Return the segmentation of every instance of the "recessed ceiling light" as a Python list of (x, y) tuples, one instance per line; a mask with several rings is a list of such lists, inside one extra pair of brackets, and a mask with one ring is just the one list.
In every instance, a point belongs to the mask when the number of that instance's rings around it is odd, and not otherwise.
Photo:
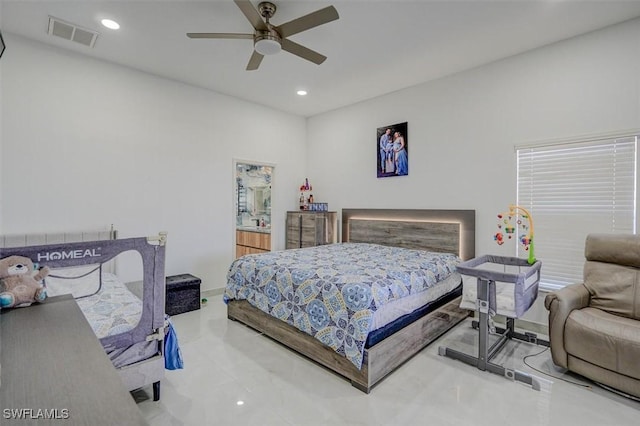
[(235, 403), (239, 406), (240, 406), (244, 405), (244, 401), (240, 400)]
[(307, 91), (305, 90), (298, 90), (297, 93), (299, 96), (303, 96), (307, 95)]
[(102, 19), (101, 22), (104, 27), (111, 29), (116, 30), (120, 28), (120, 25), (116, 22), (112, 20), (108, 19)]

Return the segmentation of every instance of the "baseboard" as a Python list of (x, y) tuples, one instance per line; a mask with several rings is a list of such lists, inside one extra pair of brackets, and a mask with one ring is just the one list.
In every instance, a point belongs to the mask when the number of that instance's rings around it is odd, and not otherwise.
[(520, 319), (516, 319), (515, 326), (520, 329), (548, 336), (549, 332), (548, 329), (548, 325), (542, 324), (535, 322)]
[(213, 289), (205, 290), (201, 292), (201, 296), (207, 297), (211, 297), (218, 296), (224, 294), (225, 289), (223, 288), (216, 288), (218, 289)]

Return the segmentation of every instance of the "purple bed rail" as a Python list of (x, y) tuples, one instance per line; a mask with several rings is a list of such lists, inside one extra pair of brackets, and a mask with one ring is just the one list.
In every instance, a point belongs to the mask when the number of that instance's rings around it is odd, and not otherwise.
[(135, 343), (146, 340), (164, 327), (165, 315), (165, 272), (166, 234), (161, 234), (157, 237), (147, 238), (143, 237), (114, 240), (107, 240), (49, 244), (33, 246), (0, 248), (0, 258), (15, 255), (28, 257), (39, 266), (47, 266), (51, 268), (69, 267), (105, 263), (115, 258), (118, 254), (130, 251), (135, 251), (139, 253), (142, 259), (143, 269), (143, 311), (138, 325), (130, 331), (101, 339), (102, 346), (108, 351), (115, 349), (128, 347)]

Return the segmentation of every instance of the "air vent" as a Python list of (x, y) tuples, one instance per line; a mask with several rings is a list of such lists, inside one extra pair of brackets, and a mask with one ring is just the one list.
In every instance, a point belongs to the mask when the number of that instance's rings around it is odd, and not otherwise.
[(80, 44), (90, 47), (94, 47), (97, 38), (100, 33), (83, 28), (71, 23), (49, 16), (48, 34), (79, 43)]

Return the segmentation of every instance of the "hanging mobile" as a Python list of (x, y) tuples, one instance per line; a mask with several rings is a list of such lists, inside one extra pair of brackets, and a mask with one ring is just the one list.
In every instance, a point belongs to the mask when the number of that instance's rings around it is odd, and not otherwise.
[[(509, 211), (505, 213), (501, 213), (497, 215), (498, 221), (498, 232), (494, 234), (494, 240), (499, 245), (504, 244), (505, 234), (509, 240), (517, 234), (519, 243), (523, 245), (524, 249), (528, 252), (528, 264), (534, 264), (536, 260), (534, 252), (533, 235), (533, 220), (530, 214), (525, 208), (515, 205), (509, 205)], [(514, 217), (517, 219), (514, 225), (513, 221)]]

